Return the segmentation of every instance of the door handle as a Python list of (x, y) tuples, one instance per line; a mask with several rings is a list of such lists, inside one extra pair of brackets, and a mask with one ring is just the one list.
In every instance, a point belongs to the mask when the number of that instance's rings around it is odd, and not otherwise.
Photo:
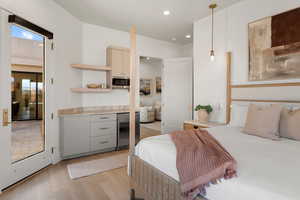
[(3, 109), (3, 126), (5, 127), (9, 125), (10, 124), (12, 123), (10, 121), (9, 123), (9, 118), (8, 109)]

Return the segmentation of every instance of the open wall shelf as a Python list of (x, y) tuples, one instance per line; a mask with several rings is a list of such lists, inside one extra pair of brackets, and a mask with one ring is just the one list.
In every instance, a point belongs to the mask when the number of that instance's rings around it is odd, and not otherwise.
[(113, 90), (109, 88), (101, 89), (100, 88), (98, 89), (82, 88), (71, 88), (71, 91), (75, 93), (107, 93), (112, 91)]
[(72, 64), (71, 67), (76, 69), (85, 70), (100, 71), (110, 71), (113, 69), (109, 66), (95, 66), (91, 65), (79, 64)]
[(97, 71), (101, 71), (106, 72), (106, 81), (105, 83), (107, 88), (99, 88), (95, 89), (85, 88), (71, 88), (71, 91), (75, 93), (107, 93), (112, 91), (112, 67), (108, 66), (98, 66), (82, 64), (71, 64), (71, 67), (75, 69), (84, 70)]

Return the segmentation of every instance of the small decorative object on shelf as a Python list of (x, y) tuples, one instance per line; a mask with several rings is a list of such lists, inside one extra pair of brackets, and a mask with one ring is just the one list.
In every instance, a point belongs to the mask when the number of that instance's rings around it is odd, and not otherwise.
[(212, 106), (210, 105), (205, 106), (201, 105), (197, 105), (199, 106), (196, 106), (195, 111), (198, 111), (198, 121), (201, 122), (207, 123), (208, 121), (209, 115), (213, 110)]
[(92, 89), (96, 89), (101, 88), (101, 84), (97, 84), (91, 83), (93, 84), (87, 84), (87, 88)]
[(105, 83), (101, 83), (103, 84), (100, 84), (100, 88), (102, 89), (106, 89), (107, 88)]

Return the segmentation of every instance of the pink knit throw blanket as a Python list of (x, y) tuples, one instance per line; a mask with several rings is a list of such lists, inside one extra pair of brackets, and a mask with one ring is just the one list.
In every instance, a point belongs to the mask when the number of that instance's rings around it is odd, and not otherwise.
[(181, 185), (181, 189), (185, 199), (190, 200), (194, 199), (198, 196), (202, 195), (206, 195), (205, 187), (209, 186), (209, 184), (217, 184), (222, 179), (229, 179), (236, 176), (236, 169), (237, 165), (234, 159), (222, 146), (218, 141), (205, 130), (191, 130), (187, 131), (179, 131), (171, 133), (170, 135), (177, 149), (177, 158), (176, 163)]

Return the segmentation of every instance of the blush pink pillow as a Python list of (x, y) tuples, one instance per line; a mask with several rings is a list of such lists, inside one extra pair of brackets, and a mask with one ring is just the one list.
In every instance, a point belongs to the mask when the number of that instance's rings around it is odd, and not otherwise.
[(281, 116), (280, 125), (280, 136), (286, 138), (300, 141), (300, 109), (296, 110), (292, 111), (294, 110), (283, 109)]
[(244, 133), (270, 139), (273, 140), (279, 140), (279, 126), (280, 118), (282, 107), (279, 105), (273, 104), (269, 106), (259, 106), (252, 104), (249, 107), (245, 126), (243, 130)]

